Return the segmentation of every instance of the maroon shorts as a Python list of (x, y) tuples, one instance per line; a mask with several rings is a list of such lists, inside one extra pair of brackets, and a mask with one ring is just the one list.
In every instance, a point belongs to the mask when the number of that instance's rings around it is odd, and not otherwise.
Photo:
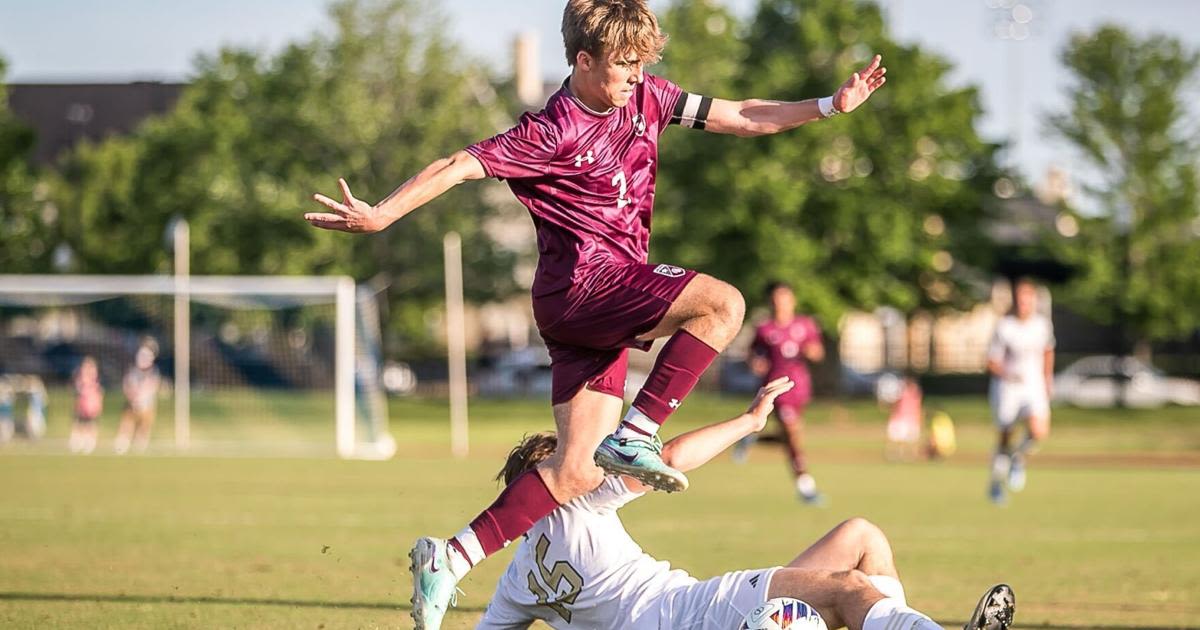
[(793, 389), (779, 396), (775, 402), (775, 415), (784, 425), (793, 425), (802, 419), (805, 410), (811, 399), (811, 378), (807, 372), (791, 371), (787, 372), (770, 372), (764, 380), (764, 384), (782, 376), (789, 376), (795, 384)]
[(783, 424), (789, 426), (795, 425), (803, 419), (803, 415), (806, 408), (806, 404), (785, 403), (781, 404), (776, 401), (775, 408), (775, 417)]
[(697, 272), (669, 265), (629, 263), (598, 266), (588, 270), (584, 281), (563, 291), (534, 298), (533, 307), (539, 330), (549, 350), (552, 373), (552, 404), (568, 402), (584, 385), (594, 391), (623, 397), (628, 348), (649, 349), (651, 342), (637, 340), (638, 336), (650, 331), (662, 320), (677, 297), (695, 276)]

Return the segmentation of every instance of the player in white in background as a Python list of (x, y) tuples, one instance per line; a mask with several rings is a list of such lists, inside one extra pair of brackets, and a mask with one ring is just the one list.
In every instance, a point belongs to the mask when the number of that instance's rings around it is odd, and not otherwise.
[[(649, 489), (632, 478), (609, 475), (598, 489), (564, 504), (532, 526), (503, 576), (477, 630), (514, 630), (527, 628), (538, 619), (556, 629), (587, 630), (734, 630), (744, 615), (773, 597), (799, 598), (817, 609), (831, 629), (845, 625), (853, 630), (936, 630), (942, 627), (907, 605), (887, 539), (879, 529), (860, 517), (841, 523), (785, 567), (734, 571), (703, 582), (644, 553), (624, 528), (617, 511)], [(776, 397), (790, 390), (794, 384), (784, 376), (762, 387), (746, 414), (678, 436), (663, 447), (663, 459), (683, 471), (695, 469), (747, 434), (763, 429)], [(1010, 587), (997, 584), (982, 597), (966, 627), (971, 630), (1003, 630), (1011, 624), (1015, 602)], [(511, 452), (499, 477), (508, 482), (551, 455), (558, 444), (554, 434), (530, 435)]]
[(155, 418), (158, 394), (161, 384), (161, 376), (155, 365), (158, 349), (157, 343), (153, 339), (147, 338), (142, 341), (135, 355), (134, 364), (129, 367), (124, 378), (122, 387), (126, 400), (114, 444), (114, 449), (117, 454), (124, 454), (129, 451), (131, 443), (136, 452), (143, 453), (147, 448)]
[[(993, 418), (999, 432), (997, 449), (992, 462), (989, 498), (999, 504), (1005, 501), (1004, 483), (1006, 476), (1009, 489), (1015, 492), (1024, 489), (1026, 459), (1041, 440), (1047, 436), (1050, 426), (1050, 400), (1052, 391), (1055, 341), (1051, 320), (1037, 312), (1039, 290), (1029, 279), (1020, 279), (1014, 288), (1014, 312), (1001, 319), (997, 326), (988, 351), (987, 365), (991, 378), (989, 397)], [(1019, 422), (1024, 422), (1027, 430), (1025, 438), (1014, 450), (1011, 445), (1014, 427)]]

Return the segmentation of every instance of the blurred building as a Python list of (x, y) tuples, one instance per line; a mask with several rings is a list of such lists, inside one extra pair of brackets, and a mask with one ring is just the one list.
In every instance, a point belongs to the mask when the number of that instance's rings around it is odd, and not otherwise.
[[(997, 248), (999, 254), (992, 269), (974, 271), (993, 280), (979, 287), (979, 304), (969, 311), (921, 311), (906, 317), (896, 309), (882, 308), (872, 313), (852, 312), (845, 315), (839, 325), (839, 356), (845, 367), (859, 374), (875, 374), (886, 371), (908, 371), (937, 376), (982, 375), (986, 372), (986, 351), (996, 324), (1012, 307), (1012, 280), (1026, 275), (1044, 284), (1065, 281), (1072, 272), (1047, 254), (1042, 254), (1038, 245), (1047, 238), (1073, 238), (1079, 228), (1061, 206), (1070, 193), (1066, 174), (1054, 168), (1034, 195), (1019, 195), (1015, 183), (1004, 179), (997, 181), (994, 203), (984, 210), (983, 231)], [(1050, 289), (1042, 288), (1039, 309), (1056, 321), (1073, 315), (1055, 307)], [(1094, 326), (1089, 339), (1104, 339), (1104, 332)]]
[(84, 83), (76, 84), (8, 84), (9, 106), (15, 117), (36, 132), (34, 159), (38, 165), (48, 165), (82, 140), (99, 141), (109, 136), (129, 133), (148, 117), (166, 113), (174, 107), (185, 85), (180, 83), (136, 82), (121, 84)]

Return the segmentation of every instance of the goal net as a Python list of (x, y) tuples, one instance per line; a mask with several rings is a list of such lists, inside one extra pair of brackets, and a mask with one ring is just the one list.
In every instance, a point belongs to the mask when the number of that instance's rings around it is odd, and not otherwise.
[[(40, 435), (26, 430), (28, 439), (41, 438), (46, 448), (53, 448), (70, 433), (78, 408), (75, 380), (85, 356), (95, 361), (104, 395), (98, 423), (98, 451), (121, 447), (122, 437), (151, 451), (225, 455), (336, 455), (360, 458), (388, 458), (396, 448), (388, 428), (387, 407), (380, 381), (380, 325), (374, 296), (345, 277), (0, 276), (0, 399), (0, 413), (8, 408), (16, 440), (32, 402), (42, 402), (44, 429)], [(137, 367), (138, 353), (151, 348), (154, 363), (145, 371)], [(138, 386), (151, 388), (150, 403), (138, 403)], [(44, 391), (41, 401), (24, 392), (39, 390)]]

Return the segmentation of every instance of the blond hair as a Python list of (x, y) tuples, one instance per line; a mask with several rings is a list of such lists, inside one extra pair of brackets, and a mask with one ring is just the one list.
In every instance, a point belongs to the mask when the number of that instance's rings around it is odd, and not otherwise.
[(657, 19), (645, 0), (568, 0), (563, 16), (562, 31), (568, 64), (574, 66), (578, 53), (584, 50), (596, 58), (614, 52), (622, 55), (633, 51), (644, 64), (652, 64), (659, 60), (668, 37), (660, 30)]
[(536, 433), (524, 437), (520, 443), (512, 449), (506, 459), (505, 464), (496, 477), (497, 480), (503, 480), (506, 486), (522, 473), (532, 469), (538, 464), (547, 459), (553, 454), (557, 446), (557, 436), (553, 433)]

